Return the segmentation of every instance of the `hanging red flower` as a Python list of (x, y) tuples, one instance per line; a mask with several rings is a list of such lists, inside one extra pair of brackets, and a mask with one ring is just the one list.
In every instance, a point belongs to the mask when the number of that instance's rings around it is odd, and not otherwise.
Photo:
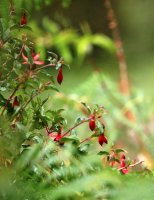
[(63, 74), (62, 67), (60, 67), (57, 75), (57, 81), (60, 85), (62, 83), (63, 79)]
[(15, 96), (12, 104), (13, 107), (18, 106), (20, 106), (20, 104), (17, 98), (17, 96)]
[(91, 131), (95, 130), (96, 126), (95, 119), (95, 117), (92, 117), (89, 121), (89, 127)]
[(123, 168), (120, 170), (122, 174), (128, 174), (129, 172), (129, 171), (126, 165), (125, 160), (125, 156), (126, 155), (122, 154), (120, 160), (120, 168)]
[(103, 135), (105, 134), (101, 134), (98, 138), (98, 143), (102, 146), (105, 142), (107, 145), (108, 141), (107, 138)]
[(27, 24), (27, 18), (26, 13), (23, 13), (23, 14), (20, 21), (20, 25), (22, 26)]

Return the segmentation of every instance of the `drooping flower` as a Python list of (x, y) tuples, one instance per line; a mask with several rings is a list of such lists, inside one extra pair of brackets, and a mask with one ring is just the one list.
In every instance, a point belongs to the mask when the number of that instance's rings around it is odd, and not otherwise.
[(60, 67), (58, 71), (57, 77), (57, 81), (60, 85), (62, 83), (63, 79), (63, 74), (62, 67)]
[[(39, 65), (43, 65), (44, 63), (44, 61), (40, 61), (39, 59), (40, 57), (40, 53), (36, 54), (35, 54), (33, 50), (31, 54), (33, 60), (33, 64)], [(25, 61), (21, 64), (29, 64), (29, 62), (28, 57), (23, 54), (25, 53), (22, 53), (22, 56)]]
[(17, 96), (15, 96), (12, 104), (13, 107), (18, 106), (16, 107), (20, 106), (20, 104), (17, 98)]
[(108, 141), (107, 138), (103, 135), (105, 134), (101, 134), (100, 136), (99, 134), (98, 141), (98, 143), (102, 146), (105, 142), (107, 145)]
[(23, 26), (27, 24), (27, 17), (25, 11), (22, 15), (20, 22), (20, 25)]
[(91, 117), (89, 121), (89, 127), (91, 130), (92, 131), (96, 128), (95, 117)]
[(129, 171), (126, 165), (125, 160), (125, 156), (126, 155), (122, 154), (120, 160), (120, 168), (123, 168), (120, 170), (122, 174), (128, 174), (129, 172)]
[(60, 126), (59, 132), (50, 132), (49, 128), (47, 126), (46, 131), (49, 137), (53, 139), (54, 141), (59, 143), (60, 145), (64, 145), (64, 142), (60, 142), (61, 138), (63, 137), (62, 134), (62, 129)]

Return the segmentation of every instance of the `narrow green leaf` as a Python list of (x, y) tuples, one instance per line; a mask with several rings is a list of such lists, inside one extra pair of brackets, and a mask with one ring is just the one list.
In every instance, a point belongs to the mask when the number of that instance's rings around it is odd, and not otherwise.
[(110, 154), (106, 151), (102, 151), (98, 152), (98, 155), (108, 155)]
[(116, 148), (115, 153), (118, 153), (116, 154), (124, 152), (126, 153), (126, 151), (122, 149), (117, 149)]

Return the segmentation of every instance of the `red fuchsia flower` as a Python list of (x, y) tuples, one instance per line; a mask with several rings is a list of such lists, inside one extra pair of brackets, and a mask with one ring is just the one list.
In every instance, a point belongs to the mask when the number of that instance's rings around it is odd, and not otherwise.
[(101, 134), (98, 138), (98, 143), (102, 146), (105, 142), (107, 145), (108, 141), (107, 138), (103, 135), (105, 134)]
[(60, 67), (57, 75), (57, 81), (60, 85), (62, 83), (63, 79), (63, 74), (62, 67)]
[(23, 14), (20, 21), (20, 25), (22, 26), (27, 24), (27, 20), (26, 13), (23, 13)]
[(89, 127), (91, 130), (91, 131), (95, 130), (96, 126), (95, 120), (95, 116), (92, 116), (89, 121)]
[[(44, 61), (40, 61), (39, 59), (40, 57), (40, 53), (36, 54), (35, 55), (34, 51), (32, 51), (31, 56), (32, 54), (33, 64), (39, 65), (43, 65), (44, 63)], [(24, 64), (29, 64), (28, 57), (26, 57), (22, 52), (22, 56), (25, 61), (26, 62), (21, 63)]]
[(52, 132), (51, 133), (47, 127), (46, 130), (49, 137), (53, 139), (54, 141), (59, 143), (60, 145), (64, 145), (64, 142), (60, 142), (60, 141), (62, 137), (61, 129), (60, 127), (60, 131), (58, 133)]
[(17, 96), (15, 96), (12, 104), (13, 107), (18, 106), (20, 106), (20, 104), (17, 98)]
[(120, 170), (122, 174), (128, 174), (129, 172), (128, 168), (126, 166), (125, 160), (125, 156), (126, 155), (122, 154), (120, 160), (120, 168), (123, 168)]
[(59, 143), (60, 145), (64, 145), (64, 142), (60, 142), (61, 138), (62, 138), (62, 134), (60, 133), (54, 134), (56, 133), (52, 133), (48, 134), (49, 137), (54, 139), (54, 141)]

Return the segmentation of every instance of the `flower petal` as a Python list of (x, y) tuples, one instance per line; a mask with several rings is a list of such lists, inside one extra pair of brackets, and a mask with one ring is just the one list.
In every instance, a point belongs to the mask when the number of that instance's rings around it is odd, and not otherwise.
[(128, 174), (129, 172), (130, 171), (126, 168), (123, 168), (121, 171), (122, 174)]
[(39, 59), (40, 55), (40, 53), (36, 54), (34, 57), (33, 55), (33, 60), (36, 61)]
[(22, 56), (25, 61), (28, 61), (28, 57), (26, 57), (22, 52)]
[(35, 61), (34, 59), (34, 64), (39, 65), (43, 65), (44, 63), (44, 61)]
[(25, 65), (29, 63), (27, 62), (23, 62), (24, 63), (21, 63)]
[(55, 139), (57, 135), (56, 133), (50, 133), (47, 135), (51, 138), (54, 138)]

